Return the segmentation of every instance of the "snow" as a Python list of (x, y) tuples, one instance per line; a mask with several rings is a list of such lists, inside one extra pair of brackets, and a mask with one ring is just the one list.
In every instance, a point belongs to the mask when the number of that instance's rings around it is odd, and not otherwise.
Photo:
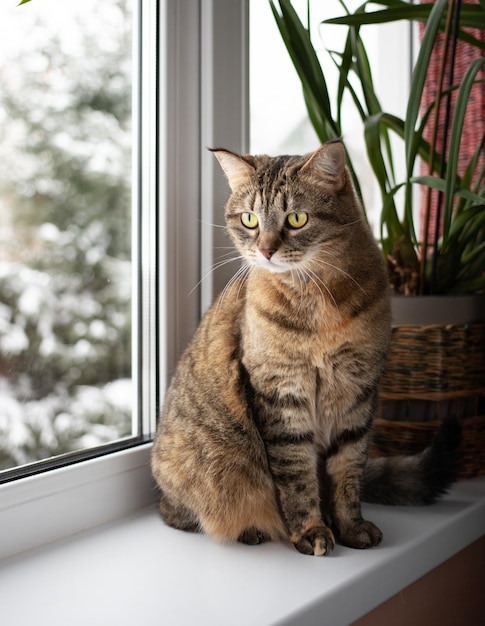
[[(0, 136), (0, 358), (0, 470), (18, 465), (123, 438), (132, 434), (133, 387), (130, 379), (132, 270), (129, 258), (129, 246), (116, 244), (116, 234), (130, 213), (131, 149), (132, 135), (130, 131), (131, 43), (129, 10), (115, 0), (63, 3), (58, 0), (44, 0), (17, 7), (18, 0), (0, 1)], [(105, 102), (119, 102), (121, 108), (103, 108)]]
[(27, 287), (20, 296), (17, 303), (19, 311), (28, 317), (36, 315), (40, 310), (43, 300), (43, 290), (36, 284), (27, 286)]
[(107, 336), (108, 329), (106, 324), (103, 320), (99, 319), (94, 319), (89, 325), (89, 334), (92, 338), (97, 339), (102, 339)]
[[(103, 308), (92, 293), (69, 292), (62, 276), (56, 277), (18, 263), (0, 262), (0, 293), (9, 295), (9, 303), (0, 301), (0, 469), (23, 464), (67, 452), (100, 445), (132, 434), (133, 387), (130, 379), (122, 378), (102, 383), (89, 385), (75, 384), (112, 349), (120, 347), (120, 332), (128, 323), (130, 294), (124, 283), (130, 282), (131, 272), (130, 264), (110, 259), (110, 266), (117, 269), (112, 274), (109, 284), (114, 289), (116, 306), (109, 318), (109, 309)], [(59, 369), (59, 363), (64, 364), (62, 374), (51, 391), (42, 391), (41, 378)], [(57, 241), (66, 235), (48, 223), (41, 230), (50, 239)], [(67, 328), (72, 334), (72, 344), (59, 334), (61, 328)], [(76, 281), (70, 277), (69, 284), (76, 285)], [(30, 341), (38, 342), (37, 347), (31, 345)]]
[(107, 399), (112, 405), (122, 410), (126, 411), (130, 410), (133, 402), (132, 391), (133, 393), (131, 379), (120, 379), (107, 384), (104, 388), (104, 392)]
[(47, 241), (53, 243), (59, 240), (60, 235), (60, 231), (58, 227), (54, 224), (50, 223), (44, 223), (39, 227), (38, 232), (38, 236), (42, 239), (47, 242)]
[(7, 355), (17, 355), (26, 350), (29, 346), (29, 340), (23, 329), (19, 326), (9, 325), (7, 333), (0, 337), (0, 350)]
[[(59, 454), (98, 446), (131, 435), (132, 380), (123, 378), (101, 386), (80, 386), (75, 388), (73, 395), (69, 395), (61, 385), (56, 392), (38, 400), (20, 398), (18, 388), (7, 378), (0, 376), (0, 396), (1, 400), (0, 423), (0, 460), (7, 450), (11, 460), (10, 465), (20, 465)], [(4, 461), (4, 467), (8, 466)]]

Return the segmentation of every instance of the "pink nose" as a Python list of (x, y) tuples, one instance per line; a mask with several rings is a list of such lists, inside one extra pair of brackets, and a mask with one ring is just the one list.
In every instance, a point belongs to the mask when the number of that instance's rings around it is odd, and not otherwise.
[(270, 260), (276, 251), (277, 250), (271, 249), (260, 249), (261, 252), (266, 259)]

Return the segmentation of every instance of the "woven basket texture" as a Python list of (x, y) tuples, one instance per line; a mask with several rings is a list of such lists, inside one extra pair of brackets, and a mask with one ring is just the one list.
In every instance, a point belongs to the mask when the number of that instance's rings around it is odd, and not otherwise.
[(429, 444), (441, 421), (449, 416), (457, 416), (462, 426), (462, 443), (460, 447), (459, 478), (467, 478), (485, 473), (485, 321), (465, 324), (418, 326), (393, 326), (391, 346), (379, 393), (378, 415), (375, 421), (370, 452), (371, 456), (387, 456), (395, 454), (413, 454), (422, 450)]

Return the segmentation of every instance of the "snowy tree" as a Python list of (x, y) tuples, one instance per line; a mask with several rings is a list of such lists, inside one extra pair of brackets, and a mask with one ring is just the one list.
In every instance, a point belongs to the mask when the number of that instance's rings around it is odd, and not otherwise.
[[(131, 25), (129, 0), (106, 0), (102, 3), (86, 3), (72, 24), (53, 30), (49, 12), (40, 11), (29, 37), (20, 37), (18, 56), (0, 68), (0, 289), (0, 469), (113, 440), (131, 433), (130, 377), (131, 373), (131, 232), (130, 215), (131, 193)], [(17, 10), (25, 11), (34, 6), (33, 2)]]

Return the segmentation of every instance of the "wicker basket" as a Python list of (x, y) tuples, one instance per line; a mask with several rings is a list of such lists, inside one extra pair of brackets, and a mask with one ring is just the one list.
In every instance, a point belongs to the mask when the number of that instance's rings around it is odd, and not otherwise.
[(379, 393), (379, 407), (370, 452), (372, 456), (415, 453), (425, 448), (430, 442), (442, 419), (452, 415), (457, 416), (462, 424), (463, 436), (460, 452), (459, 478), (466, 478), (485, 473), (485, 322), (475, 322), (466, 324), (393, 326), (391, 347)]

